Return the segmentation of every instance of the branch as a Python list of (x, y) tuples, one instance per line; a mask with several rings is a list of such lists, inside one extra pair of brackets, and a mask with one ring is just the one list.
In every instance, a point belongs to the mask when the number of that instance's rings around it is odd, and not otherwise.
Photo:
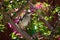
[(57, 20), (54, 27), (53, 32), (52, 30), (50, 37), (49, 35), (49, 40), (53, 40), (55, 38), (53, 36), (58, 32), (56, 31), (58, 27), (59, 24), (60, 26), (60, 21), (58, 20)]
[(23, 11), (21, 10), (24, 10), (24, 7), (25, 9), (28, 4), (26, 2), (26, 5), (22, 4), (21, 9), (20, 7), (18, 11), (17, 11), (15, 16), (12, 17), (15, 18), (19, 15), (21, 15), (19, 14)]
[(24, 3), (21, 7), (21, 9), (20, 7), (18, 11), (17, 11), (15, 16), (12, 17), (15, 18), (19, 15), (21, 14), (19, 13), (23, 12), (21, 11), (25, 9), (27, 5), (30, 5), (27, 3), (30, 3), (28, 2), (32, 0), (26, 0), (27, 2), (25, 6)]
[[(48, 22), (49, 21), (46, 21), (42, 15), (38, 12), (39, 16), (39, 18), (43, 20), (43, 21), (48, 27), (52, 32), (53, 28)], [(36, 10), (37, 10), (30, 1), (29, 0), (29, 4)]]
[(16, 29), (27, 39), (25, 40), (34, 40), (30, 37), (32, 36), (30, 36), (24, 31), (16, 24), (13, 24), (15, 23), (11, 20), (10, 22), (15, 28)]
[[(38, 12), (40, 20), (41, 18), (42, 20), (48, 27), (51, 31), (52, 31), (50, 36), (49, 39), (50, 40), (50, 39), (54, 40), (52, 38), (54, 34), (54, 30), (52, 26), (47, 22), (49, 21), (46, 21), (42, 15)], [(34, 8), (33, 4), (29, 1), (30, 5)], [(37, 10), (36, 8), (35, 10)]]
[(26, 39), (27, 40), (34, 40), (33, 37), (32, 39), (30, 35), (29, 35), (24, 31), (20, 28), (18, 27), (20, 26), (16, 25), (10, 17), (11, 16), (7, 14), (7, 12), (6, 14), (2, 8), (2, 14), (4, 15), (4, 19), (2, 20), (8, 20), (8, 22), (9, 22), (13, 25), (16, 30), (17, 28), (17, 31), (23, 35)]

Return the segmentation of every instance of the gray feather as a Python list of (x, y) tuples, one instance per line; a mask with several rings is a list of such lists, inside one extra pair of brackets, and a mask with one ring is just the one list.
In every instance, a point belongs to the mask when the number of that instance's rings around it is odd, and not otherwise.
[(22, 21), (19, 22), (19, 26), (23, 29), (26, 27), (24, 26), (27, 26), (31, 19), (31, 15), (30, 14), (26, 14)]

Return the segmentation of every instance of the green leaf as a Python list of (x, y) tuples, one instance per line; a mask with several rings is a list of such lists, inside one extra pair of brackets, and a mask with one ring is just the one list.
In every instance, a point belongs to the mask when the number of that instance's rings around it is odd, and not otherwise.
[(44, 2), (45, 7), (51, 6), (48, 4), (48, 3)]
[(15, 33), (13, 32), (11, 35), (12, 39), (17, 39), (17, 37)]
[(60, 10), (60, 7), (56, 7), (52, 12), (54, 15), (57, 11), (57, 14)]
[(44, 19), (47, 21), (49, 20), (49, 17), (47, 16), (46, 15)]
[(3, 32), (4, 32), (5, 26), (1, 24), (0, 25), (0, 31)]
[(60, 7), (56, 7), (55, 10), (56, 12), (60, 11)]
[(39, 13), (41, 13), (43, 11), (39, 9), (39, 10), (36, 11)]
[(14, 17), (16, 14), (16, 12), (13, 12)]
[(0, 13), (0, 20), (4, 19), (3, 18), (3, 15)]

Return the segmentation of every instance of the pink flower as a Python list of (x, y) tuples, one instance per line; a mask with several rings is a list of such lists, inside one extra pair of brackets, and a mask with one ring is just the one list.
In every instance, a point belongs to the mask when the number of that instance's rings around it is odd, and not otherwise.
[(12, 32), (16, 34), (17, 31), (14, 31)]
[(13, 27), (11, 23), (8, 23), (8, 25), (10, 28), (14, 28)]
[(21, 37), (23, 35), (16, 30), (17, 29), (13, 29), (13, 31), (17, 36)]
[(34, 8), (31, 6), (30, 7), (30, 11), (33, 12), (34, 12)]
[(60, 37), (57, 39), (60, 40)]
[(21, 37), (22, 35), (20, 33), (16, 33), (16, 35)]
[(19, 9), (17, 8), (16, 8), (14, 9), (16, 13)]
[(39, 3), (35, 4), (35, 6), (36, 9), (40, 9), (44, 6), (43, 5), (42, 3)]
[(17, 31), (11, 23), (8, 23), (8, 26), (12, 29), (13, 33), (20, 37), (21, 39), (22, 35), (22, 34)]
[(19, 19), (15, 19), (14, 22), (17, 23), (19, 22)]

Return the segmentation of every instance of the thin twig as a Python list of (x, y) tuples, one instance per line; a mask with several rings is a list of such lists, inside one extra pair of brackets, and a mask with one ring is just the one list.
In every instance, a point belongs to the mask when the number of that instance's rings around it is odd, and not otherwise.
[(54, 27), (53, 32), (52, 30), (50, 37), (49, 35), (49, 40), (53, 40), (54, 38), (54, 36), (57, 32), (56, 31), (58, 27), (59, 21), (60, 20), (57, 20)]

